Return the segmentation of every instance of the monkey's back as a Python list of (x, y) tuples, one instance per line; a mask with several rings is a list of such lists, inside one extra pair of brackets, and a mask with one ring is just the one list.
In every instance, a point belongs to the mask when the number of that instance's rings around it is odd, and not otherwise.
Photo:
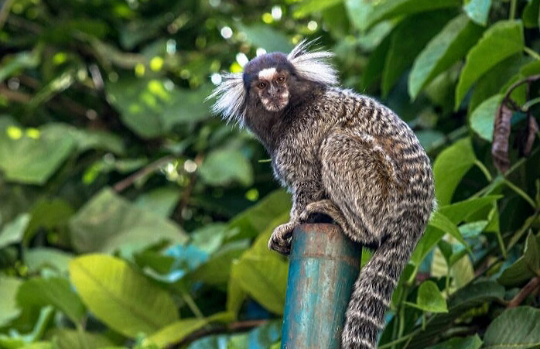
[[(355, 196), (359, 209), (352, 208), (350, 204), (338, 205), (350, 223), (350, 230), (369, 230), (371, 242), (359, 237), (359, 242), (377, 244), (397, 229), (410, 224), (411, 238), (416, 241), (423, 229), (433, 208), (434, 192), (433, 178), (429, 159), (417, 138), (407, 124), (388, 108), (371, 98), (338, 88), (329, 88), (305, 107), (295, 111), (295, 118), (284, 132), (284, 138), (274, 154), (276, 175), (287, 185), (295, 181), (321, 181), (324, 188), (328, 193), (339, 192), (334, 198), (329, 194), (331, 200), (338, 201), (344, 196)], [(330, 170), (336, 169), (335, 174), (324, 179), (324, 165)], [(349, 184), (347, 188), (338, 188), (349, 181), (357, 184)], [(355, 238), (352, 231), (349, 236)], [(418, 226), (423, 227), (419, 233)]]

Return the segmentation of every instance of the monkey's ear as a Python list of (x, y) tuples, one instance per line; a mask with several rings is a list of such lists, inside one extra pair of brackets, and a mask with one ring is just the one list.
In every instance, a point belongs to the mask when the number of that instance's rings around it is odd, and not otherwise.
[(241, 126), (243, 125), (244, 117), (243, 105), (246, 97), (246, 92), (244, 88), (242, 73), (232, 73), (224, 75), (222, 83), (216, 87), (211, 95), (206, 99), (218, 98), (212, 108), (213, 113), (222, 115), (227, 122), (231, 121), (236, 122)]
[(288, 60), (294, 67), (298, 75), (306, 79), (311, 81), (329, 85), (334, 85), (338, 83), (337, 72), (327, 61), (334, 56), (333, 53), (326, 51), (317, 51), (309, 52), (309, 48), (314, 41), (309, 42), (303, 39), (288, 55)]

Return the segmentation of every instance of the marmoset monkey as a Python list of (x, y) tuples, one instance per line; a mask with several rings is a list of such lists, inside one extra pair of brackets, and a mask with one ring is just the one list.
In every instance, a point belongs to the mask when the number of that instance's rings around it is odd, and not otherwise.
[(309, 44), (303, 41), (287, 55), (277, 52), (261, 55), (247, 63), (243, 73), (228, 74), (210, 97), (218, 97), (212, 111), (222, 114), (225, 119), (247, 127), (255, 134), (266, 148), (271, 157), (274, 174), (293, 194), (293, 205), (288, 223), (278, 226), (274, 231), (269, 242), (269, 248), (285, 255), (289, 254), (293, 229), (310, 218), (311, 214), (323, 214), (332, 218), (350, 239), (376, 249), (371, 259), (364, 267), (355, 285), (348, 308), (342, 338), (342, 348), (376, 348), (378, 332), (385, 326), (384, 317), (400, 275), (425, 228), (434, 206), (434, 192), (433, 177), (429, 159), (412, 130), (392, 111), (371, 98), (338, 87), (337, 73), (327, 61), (333, 55), (328, 52), (308, 50)]

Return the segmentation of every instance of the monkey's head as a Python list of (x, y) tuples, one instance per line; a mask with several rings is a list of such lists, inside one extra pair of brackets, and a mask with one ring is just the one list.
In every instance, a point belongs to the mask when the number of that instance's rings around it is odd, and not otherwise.
[(223, 81), (214, 91), (209, 98), (218, 97), (213, 107), (214, 114), (222, 114), (227, 121), (233, 120), (243, 125), (247, 110), (257, 109), (272, 113), (278, 113), (282, 111), (292, 102), (300, 98), (303, 93), (309, 93), (314, 84), (325, 85), (334, 85), (338, 82), (335, 70), (327, 61), (334, 55), (330, 52), (320, 51), (308, 52), (309, 43), (302, 41), (288, 55), (278, 52), (270, 53), (258, 56), (245, 65), (243, 73), (229, 74), (225, 75)]

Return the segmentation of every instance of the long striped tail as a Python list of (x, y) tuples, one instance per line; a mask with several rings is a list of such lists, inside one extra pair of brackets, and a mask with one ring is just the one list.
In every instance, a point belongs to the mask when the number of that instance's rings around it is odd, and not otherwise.
[(376, 349), (378, 333), (385, 325), (384, 315), (390, 304), (393, 291), (397, 285), (400, 276), (416, 244), (416, 239), (412, 241), (405, 237), (400, 238), (390, 238), (382, 243), (380, 247), (376, 250), (369, 262), (362, 269), (359, 277), (354, 286), (346, 314), (346, 319), (342, 337), (342, 349)]

